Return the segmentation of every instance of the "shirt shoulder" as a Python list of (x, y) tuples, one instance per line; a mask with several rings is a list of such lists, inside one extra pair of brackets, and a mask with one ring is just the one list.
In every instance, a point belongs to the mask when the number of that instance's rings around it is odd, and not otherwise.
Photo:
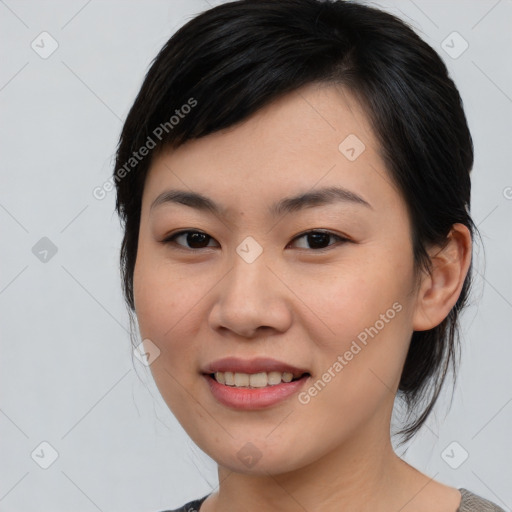
[(505, 510), (500, 507), (496, 504), (484, 498), (475, 494), (468, 490), (463, 488), (458, 488), (462, 496), (461, 502), (457, 512), (505, 512)]
[(171, 510), (163, 511), (161, 512), (199, 512), (199, 509), (201, 505), (206, 499), (209, 495), (206, 495), (201, 498), (192, 501), (185, 504), (181, 507), (180, 508)]
[[(460, 505), (456, 512), (504, 512), (506, 511), (496, 504), (486, 499), (479, 496), (464, 488), (459, 488), (462, 497)], [(177, 509), (162, 511), (163, 512), (199, 512), (201, 505), (209, 495), (206, 496), (192, 501), (185, 504), (181, 507)]]

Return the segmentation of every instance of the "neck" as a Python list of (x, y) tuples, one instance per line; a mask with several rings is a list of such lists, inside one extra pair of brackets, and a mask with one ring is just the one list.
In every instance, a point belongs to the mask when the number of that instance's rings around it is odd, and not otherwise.
[(288, 473), (272, 474), (270, 470), (264, 474), (246, 474), (234, 472), (219, 465), (219, 491), (208, 498), (209, 504), (204, 507), (205, 512), (233, 510), (258, 510), (258, 512), (306, 510), (310, 512), (331, 512), (342, 510), (348, 512), (383, 512), (400, 510), (405, 512), (415, 503), (411, 502), (428, 479), (397, 456), (392, 448), (389, 433), (389, 416), (384, 422), (375, 417), (374, 424), (356, 433), (346, 442), (331, 449), (312, 463)]

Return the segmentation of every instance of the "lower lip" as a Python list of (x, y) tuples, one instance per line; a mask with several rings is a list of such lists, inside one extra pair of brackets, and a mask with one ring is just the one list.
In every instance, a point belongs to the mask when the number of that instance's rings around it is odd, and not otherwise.
[(223, 405), (241, 410), (254, 410), (266, 408), (276, 404), (288, 398), (298, 392), (305, 384), (309, 377), (308, 375), (294, 381), (279, 384), (262, 388), (242, 388), (220, 384), (214, 378), (209, 375), (203, 374), (207, 382), (214, 397)]

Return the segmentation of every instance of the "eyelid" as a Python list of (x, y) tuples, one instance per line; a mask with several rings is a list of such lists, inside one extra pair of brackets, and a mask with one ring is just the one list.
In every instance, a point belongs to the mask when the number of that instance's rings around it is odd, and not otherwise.
[[(338, 239), (338, 244), (331, 244), (326, 247), (318, 249), (308, 249), (300, 248), (299, 250), (310, 252), (325, 252), (337, 246), (341, 243), (353, 242), (353, 240), (346, 236), (330, 230), (318, 228), (319, 229), (309, 229), (300, 233), (293, 238), (286, 247), (297, 240), (309, 234), (316, 234), (318, 233), (328, 235), (334, 238)], [(184, 246), (176, 243), (174, 239), (182, 235), (190, 233), (195, 233), (204, 235), (211, 240), (214, 240), (218, 243), (214, 238), (203, 231), (196, 229), (184, 229), (166, 236), (161, 242), (163, 245), (174, 244), (179, 248), (191, 252), (197, 252), (213, 248), (211, 247), (206, 247), (198, 249), (190, 248)]]

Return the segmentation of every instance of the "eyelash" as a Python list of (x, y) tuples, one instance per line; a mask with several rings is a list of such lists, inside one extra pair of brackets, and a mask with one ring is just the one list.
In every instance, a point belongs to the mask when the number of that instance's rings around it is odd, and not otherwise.
[[(194, 233), (203, 235), (212, 240), (214, 239), (202, 231), (192, 230), (183, 230), (166, 237), (161, 243), (165, 245), (173, 244), (178, 246), (184, 250), (196, 252), (205, 249), (212, 248), (210, 247), (206, 247), (198, 249), (196, 248), (189, 248), (175, 242), (175, 239), (183, 235)], [(320, 234), (329, 236), (337, 239), (341, 243), (351, 242), (351, 240), (345, 237), (341, 236), (329, 231), (319, 230), (310, 230), (297, 235), (290, 243), (312, 234)], [(331, 244), (326, 247), (318, 249), (305, 249), (310, 250), (317, 252), (320, 252), (328, 250), (337, 244)]]

